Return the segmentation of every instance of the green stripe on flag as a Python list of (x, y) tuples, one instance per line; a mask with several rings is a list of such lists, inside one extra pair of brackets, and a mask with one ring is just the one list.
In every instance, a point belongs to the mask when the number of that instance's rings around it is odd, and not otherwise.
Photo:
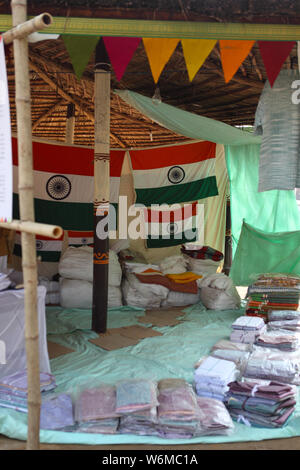
[[(60, 258), (61, 254), (61, 252), (55, 251), (38, 251), (37, 249), (37, 256), (41, 257), (42, 262), (58, 262)], [(22, 257), (22, 249), (21, 245), (15, 244), (13, 254), (17, 256)]]
[(149, 236), (146, 242), (147, 248), (158, 248), (174, 246), (183, 244), (193, 242), (197, 240), (197, 236), (198, 234), (196, 229), (191, 229), (184, 232), (183, 231), (181, 238), (169, 237), (171, 238), (165, 238), (161, 237), (157, 238)]
[(194, 201), (209, 197), (218, 195), (218, 189), (215, 175), (194, 182), (183, 184), (176, 184), (159, 188), (135, 189), (137, 198), (135, 202), (149, 206), (152, 204), (170, 204)]
[[(65, 230), (89, 231), (93, 230), (93, 203), (74, 203), (51, 201), (34, 198), (35, 217), (37, 222), (46, 223), (60, 226)], [(19, 214), (19, 199), (17, 194), (13, 194), (13, 217), (16, 219), (20, 219)]]

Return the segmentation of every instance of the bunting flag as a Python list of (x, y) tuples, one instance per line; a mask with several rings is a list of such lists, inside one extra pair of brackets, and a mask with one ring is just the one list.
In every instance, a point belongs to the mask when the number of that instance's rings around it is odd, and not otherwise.
[(129, 63), (142, 38), (113, 37), (103, 37), (103, 41), (112, 66), (114, 70), (117, 80), (120, 81)]
[(254, 45), (255, 41), (231, 40), (219, 40), (221, 60), (224, 76), (226, 83), (230, 81), (237, 71), (240, 66), (246, 58)]
[(144, 46), (149, 62), (150, 67), (155, 84), (158, 82), (160, 75), (173, 53), (180, 39), (168, 38), (143, 38), (143, 42)]
[(290, 53), (292, 49), (296, 43), (296, 41), (258, 41), (258, 43), (262, 59), (264, 63), (265, 68), (271, 87), (272, 87), (277, 77), (284, 62)]
[(146, 242), (147, 248), (158, 248), (179, 245), (196, 241), (198, 236), (197, 225), (197, 211), (198, 203), (194, 202), (175, 209), (173, 210), (161, 208), (157, 209), (149, 208), (144, 208)]
[(190, 39), (182, 39), (181, 41), (183, 52), (190, 81), (192, 81), (198, 71), (201, 67), (208, 56), (216, 44), (217, 40), (212, 40)]
[(66, 48), (70, 57), (72, 64), (76, 76), (79, 81), (83, 73), (100, 38), (93, 36), (81, 36), (63, 35), (62, 37)]
[[(94, 154), (93, 149), (81, 147), (60, 145), (47, 143), (33, 142), (34, 192), (35, 217), (37, 222), (59, 225), (68, 232), (70, 245), (92, 244), (94, 219), (93, 212), (94, 180), (94, 168), (93, 164)], [(111, 192), (112, 202), (117, 204), (120, 184), (120, 178), (125, 152), (114, 150), (110, 154), (110, 163), (112, 175)], [(13, 208), (14, 218), (19, 219), (18, 183), (18, 158), (17, 139), (12, 138), (14, 173), (13, 183), (14, 191), (14, 203)], [(41, 254), (43, 261), (49, 260), (50, 252), (57, 251), (58, 244), (43, 241), (44, 248)], [(18, 248), (15, 254), (19, 254)]]
[(169, 204), (193, 201), (212, 196), (218, 195), (218, 191), (215, 174), (215, 162), (216, 144), (211, 142), (204, 141), (204, 142), (151, 149), (135, 151), (130, 151), (136, 197), (136, 204), (143, 204), (148, 207), (152, 204), (161, 204), (165, 203)]

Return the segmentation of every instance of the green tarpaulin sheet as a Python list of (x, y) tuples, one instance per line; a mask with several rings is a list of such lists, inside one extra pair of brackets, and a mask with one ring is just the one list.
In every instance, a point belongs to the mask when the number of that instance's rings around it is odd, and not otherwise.
[(230, 276), (236, 285), (241, 285), (245, 286), (252, 283), (255, 274), (270, 273), (291, 273), (300, 275), (300, 231), (268, 233), (257, 229), (244, 222), (233, 263), (230, 272)]

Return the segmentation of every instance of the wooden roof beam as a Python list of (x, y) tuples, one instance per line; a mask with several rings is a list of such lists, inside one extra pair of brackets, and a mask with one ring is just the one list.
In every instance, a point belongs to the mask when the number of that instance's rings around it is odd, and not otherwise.
[(39, 118), (37, 119), (32, 124), (32, 129), (33, 131), (38, 127), (40, 123), (53, 113), (54, 111), (65, 103), (65, 100), (63, 99), (58, 101), (55, 104), (45, 112), (41, 114)]

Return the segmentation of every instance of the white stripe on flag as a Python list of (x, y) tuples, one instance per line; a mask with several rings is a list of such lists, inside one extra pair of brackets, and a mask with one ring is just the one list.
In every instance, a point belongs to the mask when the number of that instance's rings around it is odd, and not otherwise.
[[(61, 251), (62, 249), (62, 241), (60, 240), (41, 240), (37, 238), (36, 241), (36, 249), (39, 251)], [(15, 235), (15, 244), (20, 245), (21, 245), (21, 235), (17, 233)]]

